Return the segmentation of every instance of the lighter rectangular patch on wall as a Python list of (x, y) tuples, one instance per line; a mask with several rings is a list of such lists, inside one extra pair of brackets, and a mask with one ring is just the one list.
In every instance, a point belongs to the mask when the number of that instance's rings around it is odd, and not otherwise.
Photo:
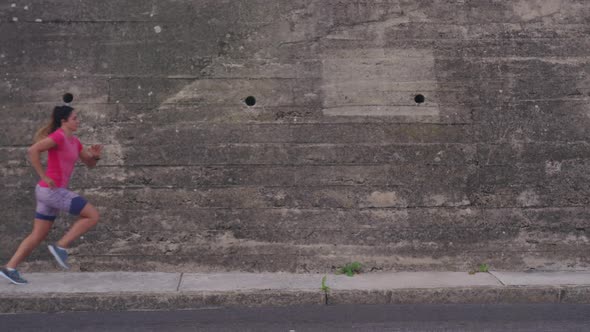
[[(436, 93), (437, 87), (434, 68), (434, 57), (431, 50), (420, 49), (364, 48), (357, 49), (328, 49), (322, 53), (322, 76), (323, 114), (329, 116), (403, 116), (410, 117), (437, 116), (439, 112)], [(424, 97), (423, 102), (419, 95)]]

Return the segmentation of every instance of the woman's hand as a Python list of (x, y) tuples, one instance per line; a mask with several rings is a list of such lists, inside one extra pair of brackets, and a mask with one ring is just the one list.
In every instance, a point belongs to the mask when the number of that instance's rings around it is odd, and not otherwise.
[(93, 145), (87, 148), (84, 148), (81, 153), (80, 156), (81, 161), (89, 167), (91, 168), (95, 167), (97, 163), (100, 158), (102, 150), (102, 145)]
[(51, 189), (55, 189), (56, 187), (55, 183), (52, 179), (47, 176), (43, 176), (42, 179)]
[(97, 145), (92, 145), (89, 149), (89, 151), (92, 155), (95, 160), (99, 160), (101, 155), (102, 149), (103, 148), (102, 145), (96, 144)]

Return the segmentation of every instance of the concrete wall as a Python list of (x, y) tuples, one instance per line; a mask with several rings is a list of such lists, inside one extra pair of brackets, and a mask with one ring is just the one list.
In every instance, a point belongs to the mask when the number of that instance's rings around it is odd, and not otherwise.
[[(16, 0), (0, 3), (0, 166), (2, 178), (0, 197), (0, 257), (4, 262), (31, 228), (36, 177), (25, 156), (34, 130), (46, 119), (64, 91), (74, 92), (84, 128), (78, 134), (85, 143), (104, 143), (105, 157), (94, 171), (78, 167), (71, 183), (103, 212), (101, 224), (75, 245), (73, 261), (80, 270), (167, 270), (326, 271), (356, 259), (368, 270), (466, 270), (482, 262), (498, 269), (573, 269), (589, 267), (590, 195), (590, 148), (587, 137), (590, 126), (590, 3), (584, 0), (395, 0), (379, 1), (291, 0), (258, 0), (66, 1)], [(45, 269), (51, 264), (45, 249), (34, 252), (26, 269)], [(51, 236), (56, 239), (72, 219), (61, 218)], [(248, 95), (257, 98), (254, 107), (244, 104)], [(417, 94), (425, 96), (425, 103), (414, 102)]]

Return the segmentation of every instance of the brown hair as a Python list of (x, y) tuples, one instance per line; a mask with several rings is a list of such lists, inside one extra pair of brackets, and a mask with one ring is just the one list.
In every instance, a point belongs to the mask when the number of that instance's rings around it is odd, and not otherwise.
[(47, 122), (44, 126), (37, 130), (34, 136), (34, 143), (38, 142), (61, 127), (62, 121), (67, 120), (71, 114), (74, 109), (69, 106), (56, 106), (53, 110), (51, 119)]

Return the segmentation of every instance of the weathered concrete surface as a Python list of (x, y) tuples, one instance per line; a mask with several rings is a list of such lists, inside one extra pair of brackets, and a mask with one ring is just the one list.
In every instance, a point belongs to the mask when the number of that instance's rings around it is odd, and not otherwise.
[[(347, 304), (486, 303), (590, 303), (590, 280), (587, 272), (563, 272), (535, 273), (510, 272), (508, 276), (499, 272), (470, 274), (463, 272), (391, 272), (363, 274), (350, 277), (339, 275), (328, 275), (325, 284), (329, 289), (326, 294), (321, 288), (323, 274), (257, 273), (158, 273), (118, 272), (67, 273), (35, 273), (25, 274), (31, 284), (24, 286), (17, 286), (4, 281), (0, 282), (0, 313), (30, 312), (150, 310), (188, 309), (215, 306), (253, 306)], [(578, 280), (574, 286), (570, 280)]]
[(27, 274), (27, 280), (30, 282), (24, 287), (14, 287), (4, 279), (0, 292), (4, 294), (19, 293), (34, 294), (51, 292), (54, 293), (83, 293), (128, 292), (132, 293), (143, 292), (173, 292), (177, 291), (181, 280), (181, 275), (176, 273), (148, 272), (150, 273), (134, 272), (108, 272), (86, 273), (63, 273), (35, 273)]
[[(71, 184), (102, 211), (100, 226), (77, 243), (71, 255), (74, 269), (82, 271), (154, 271), (195, 272), (236, 270), (249, 271), (327, 272), (356, 259), (368, 270), (415, 270), (466, 271), (484, 262), (499, 270), (572, 270), (590, 267), (589, 159), (590, 91), (590, 4), (584, 0), (453, 1), (217, 0), (138, 2), (34, 0), (0, 4), (0, 173), (3, 182), (0, 192), (0, 260), (6, 261), (32, 226), (34, 174), (25, 157), (34, 130), (44, 122), (64, 91), (72, 92), (82, 120), (81, 141), (105, 144), (104, 158), (94, 171), (78, 167)], [(26, 272), (52, 269), (48, 254), (38, 250), (23, 267)], [(69, 224), (62, 217), (50, 239), (54, 240)], [(257, 98), (254, 107), (244, 104), (248, 95)], [(417, 105), (418, 93), (426, 99)]]
[(555, 271), (551, 272), (522, 273), (495, 271), (490, 273), (500, 280), (503, 284), (512, 286), (517, 285), (545, 285), (551, 283), (566, 285), (584, 285), (590, 283), (590, 272), (583, 272), (571, 273)]

